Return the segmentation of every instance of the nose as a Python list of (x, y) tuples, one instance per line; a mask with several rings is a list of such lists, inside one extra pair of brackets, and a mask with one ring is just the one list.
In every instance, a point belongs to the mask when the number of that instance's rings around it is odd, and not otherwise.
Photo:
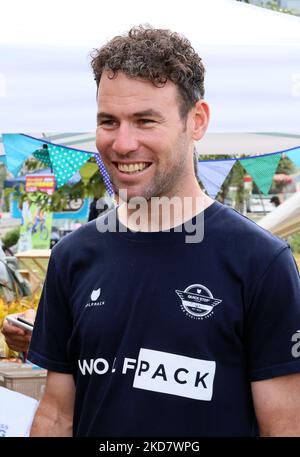
[(137, 139), (134, 127), (129, 124), (122, 123), (119, 127), (115, 132), (115, 136), (112, 147), (115, 152), (124, 155), (137, 150), (138, 146), (138, 139)]

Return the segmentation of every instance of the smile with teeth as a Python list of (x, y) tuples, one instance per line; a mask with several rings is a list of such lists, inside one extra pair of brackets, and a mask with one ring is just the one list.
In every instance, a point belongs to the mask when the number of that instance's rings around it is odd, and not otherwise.
[(124, 172), (122, 173), (127, 173), (131, 174), (139, 172), (143, 170), (151, 165), (150, 163), (141, 162), (137, 162), (137, 163), (126, 164), (122, 163), (118, 163), (116, 164), (119, 171)]

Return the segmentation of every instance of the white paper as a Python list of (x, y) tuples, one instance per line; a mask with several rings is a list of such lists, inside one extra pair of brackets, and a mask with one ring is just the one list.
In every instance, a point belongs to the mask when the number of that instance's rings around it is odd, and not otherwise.
[(38, 405), (38, 401), (30, 397), (3, 387), (0, 387), (0, 437), (24, 437), (29, 436), (29, 432), (36, 409)]

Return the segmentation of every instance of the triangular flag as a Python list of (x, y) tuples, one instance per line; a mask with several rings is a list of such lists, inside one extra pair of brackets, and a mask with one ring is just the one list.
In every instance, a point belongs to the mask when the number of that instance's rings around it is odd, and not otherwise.
[(21, 134), (2, 134), (3, 141), (5, 153), (6, 153), (7, 165), (8, 170), (15, 176), (18, 174), (24, 161), (35, 151), (43, 146), (42, 142), (36, 139), (31, 138)]
[(95, 153), (94, 156), (97, 163), (100, 171), (103, 178), (104, 183), (106, 187), (107, 191), (110, 196), (113, 196), (114, 194), (113, 188), (111, 182), (109, 175), (102, 160), (101, 156), (99, 153)]
[(35, 158), (49, 167), (52, 167), (52, 165), (49, 154), (48, 147), (47, 148), (43, 147), (43, 149), (40, 149), (34, 152), (33, 155)]
[(281, 153), (273, 154), (246, 159), (239, 159), (240, 163), (246, 171), (253, 179), (260, 190), (263, 194), (267, 195), (269, 191), (272, 184), (272, 180), (277, 168), (282, 155)]
[(198, 175), (208, 194), (213, 198), (215, 198), (219, 191), (225, 179), (236, 161), (236, 158), (231, 160), (198, 161)]
[(300, 147), (289, 151), (288, 151), (285, 153), (288, 158), (299, 168), (300, 168)]
[(92, 153), (87, 153), (74, 150), (60, 146), (56, 146), (48, 144), (48, 149), (54, 173), (56, 178), (57, 186), (59, 188), (63, 186), (82, 166), (92, 155)]
[(80, 168), (79, 172), (83, 181), (84, 182), (88, 182), (91, 177), (98, 171), (98, 166), (96, 163), (88, 162)]

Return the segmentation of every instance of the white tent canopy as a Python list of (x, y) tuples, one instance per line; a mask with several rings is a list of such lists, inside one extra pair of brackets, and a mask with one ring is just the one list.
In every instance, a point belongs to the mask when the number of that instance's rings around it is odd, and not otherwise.
[(154, 0), (150, 3), (132, 0), (103, 3), (96, 0), (88, 0), (84, 2), (53, 0), (44, 4), (37, 0), (18, 1), (11, 0), (1, 5), (0, 54), (0, 132), (93, 132), (95, 127), (95, 85), (89, 65), (89, 54), (92, 49), (99, 46), (112, 36), (140, 23), (149, 23), (156, 27), (167, 27), (185, 34), (203, 57), (206, 68), (206, 98), (211, 106), (212, 118), (209, 132), (276, 132), (299, 133), (300, 102), (300, 18), (278, 13), (232, 0), (191, 0), (187, 2), (168, 0)]
[(286, 238), (296, 232), (300, 230), (300, 191), (299, 191), (285, 201), (270, 213), (263, 217), (257, 224), (262, 227), (283, 238)]
[[(214, 155), (222, 154), (233, 155), (258, 155), (281, 151), (300, 146), (300, 132), (297, 136), (296, 134), (262, 133), (207, 133), (204, 138), (196, 143), (196, 147), (199, 154)], [(95, 137), (95, 131), (88, 133), (68, 133), (30, 132), (31, 135), (37, 138), (43, 138), (48, 141), (74, 148), (94, 152), (96, 152)], [(0, 157), (4, 152), (3, 144), (0, 135)]]

